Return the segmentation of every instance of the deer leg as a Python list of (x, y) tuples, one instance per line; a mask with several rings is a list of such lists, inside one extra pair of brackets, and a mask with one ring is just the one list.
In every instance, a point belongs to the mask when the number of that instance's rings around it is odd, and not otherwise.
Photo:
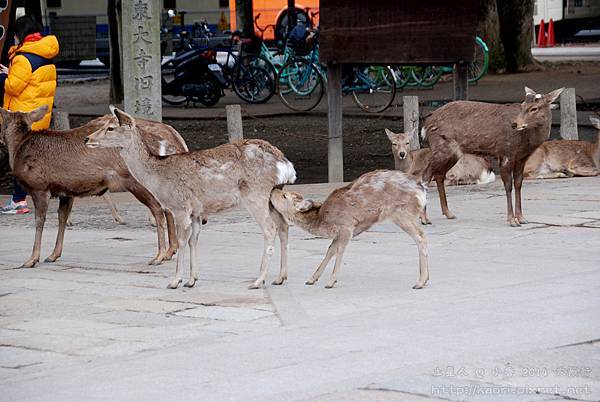
[(337, 281), (337, 275), (339, 271), (342, 264), (343, 255), (346, 247), (352, 237), (352, 232), (351, 228), (350, 230), (340, 230), (338, 237), (337, 245), (336, 250), (336, 258), (333, 271), (328, 282), (324, 288), (333, 288), (333, 287)]
[(440, 174), (434, 176), (434, 180), (435, 179), (439, 195), (442, 212), (448, 219), (456, 219), (455, 215), (450, 212), (447, 203), (447, 199), (445, 190), (444, 175), (438, 175)]
[(521, 192), (524, 175), (523, 171), (525, 163), (517, 163), (513, 172), (513, 176), (515, 191), (515, 221), (521, 224), (525, 224), (529, 223), (523, 216), (522, 209), (522, 205)]
[(31, 194), (33, 200), (35, 211), (35, 220), (36, 230), (33, 250), (30, 258), (21, 267), (29, 268), (34, 267), (39, 261), (42, 237), (46, 216), (48, 206), (49, 196), (48, 192), (35, 192)]
[(512, 195), (513, 180), (509, 166), (502, 165), (500, 169), (501, 177), (503, 181), (506, 195), (507, 207), (507, 221), (509, 225), (513, 227), (520, 226), (519, 222), (515, 219), (513, 210)]
[(61, 256), (63, 248), (64, 235), (67, 222), (69, 216), (73, 205), (74, 199), (73, 197), (59, 197), (59, 207), (58, 212), (59, 226), (56, 241), (55, 247), (51, 255), (46, 258), (45, 262), (49, 263), (53, 263)]
[(177, 252), (177, 241), (176, 228), (173, 215), (170, 211), (164, 209), (164, 214), (166, 218), (167, 228), (168, 235), (169, 247), (166, 252), (165, 259), (167, 260), (171, 260), (173, 255)]
[(186, 248), (186, 247), (189, 242), (192, 235), (192, 222), (189, 215), (183, 214), (176, 219), (179, 250), (176, 261), (176, 272), (175, 277), (167, 287), (170, 289), (176, 289), (182, 281), (182, 273)]
[(425, 234), (421, 228), (414, 222), (414, 216), (393, 216), (392, 220), (410, 236), (414, 240), (417, 245), (419, 254), (419, 280), (413, 287), (413, 289), (420, 289), (424, 287), (429, 279), (428, 260), (428, 242)]
[(337, 248), (338, 241), (336, 237), (332, 242), (329, 247), (327, 251), (325, 256), (315, 271), (311, 276), (308, 281), (305, 282), (306, 285), (314, 285), (318, 281), (324, 270), (333, 256)]
[(132, 183), (128, 183), (127, 190), (131, 192), (134, 196), (137, 199), (149, 208), (157, 223), (158, 250), (156, 255), (149, 263), (149, 265), (160, 265), (166, 256), (165, 233), (165, 218), (163, 210), (159, 202), (154, 198), (150, 192), (136, 182)]
[[(249, 289), (259, 289), (265, 281), (268, 271), (268, 267), (271, 257), (274, 252), (274, 240), (277, 233), (277, 226), (271, 215), (269, 208), (269, 203), (270, 193), (257, 195), (253, 194), (242, 195), (244, 204), (261, 228), (264, 236), (264, 245), (259, 275), (253, 284), (249, 286)], [(253, 195), (259, 199), (250, 199)]]
[(125, 223), (124, 221), (120, 215), (114, 203), (113, 202), (109, 192), (105, 192), (103, 196), (104, 201), (105, 201), (111, 210), (111, 213), (113, 218), (117, 224), (122, 225)]
[(191, 224), (192, 233), (189, 239), (188, 243), (190, 250), (190, 274), (188, 282), (183, 285), (186, 287), (193, 287), (195, 283), (198, 278), (197, 259), (197, 252), (198, 238), (200, 233), (201, 225), (199, 218), (194, 217)]
[(272, 283), (272, 285), (279, 285), (283, 284), (288, 277), (288, 248), (289, 226), (281, 215), (276, 210), (272, 209), (270, 212), (273, 219), (277, 226), (277, 230), (278, 236), (280, 240), (280, 251), (281, 255), (280, 264), (280, 272), (278, 277)]

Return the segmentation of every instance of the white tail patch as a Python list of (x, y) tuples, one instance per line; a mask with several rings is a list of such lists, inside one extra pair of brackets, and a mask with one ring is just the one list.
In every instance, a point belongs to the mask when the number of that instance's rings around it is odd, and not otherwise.
[(425, 127), (422, 127), (420, 135), (422, 140), (425, 140), (426, 139), (426, 135), (427, 133)]
[(158, 150), (159, 156), (166, 156), (166, 140), (159, 140), (159, 152)]
[(495, 181), (495, 175), (493, 171), (491, 171), (483, 170), (477, 182), (478, 185), (490, 183)]
[(290, 161), (286, 160), (284, 161), (278, 161), (276, 165), (277, 169), (277, 184), (291, 184), (295, 182), (296, 178), (296, 172), (293, 165)]

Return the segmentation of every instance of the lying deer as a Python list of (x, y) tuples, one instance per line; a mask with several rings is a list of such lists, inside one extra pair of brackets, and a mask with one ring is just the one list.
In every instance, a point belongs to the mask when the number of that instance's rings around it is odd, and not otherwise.
[[(449, 220), (455, 218), (448, 208), (444, 184), (445, 175), (465, 153), (498, 158), (502, 181), (503, 179), (507, 201), (507, 221), (512, 227), (527, 223), (522, 213), (521, 198), (521, 189), (525, 164), (530, 155), (549, 137), (551, 122), (551, 105), (559, 96), (563, 88), (551, 92), (545, 95), (539, 94), (526, 87), (526, 97), (523, 103), (504, 105), (479, 102), (461, 101), (452, 102), (438, 109), (426, 118), (422, 133), (427, 139), (432, 151), (431, 160), (423, 175), (423, 181), (428, 182), (434, 177), (439, 193), (442, 212)], [(515, 190), (515, 209), (513, 212), (512, 193), (513, 183)]]
[[(564, 140), (550, 141), (544, 142), (528, 159), (524, 169), (524, 174), (526, 179), (541, 179), (556, 178), (578, 176), (595, 176), (599, 174), (600, 164), (600, 131), (594, 144), (583, 141)], [(593, 125), (600, 130), (600, 119), (591, 117), (590, 119)]]
[[(394, 157), (395, 169), (415, 176), (421, 178), (431, 158), (431, 149), (425, 148), (410, 150), (410, 135), (403, 133), (395, 133), (388, 129), (384, 129), (392, 145), (392, 153)], [(454, 166), (448, 172), (446, 177), (448, 185), (486, 184), (495, 181), (495, 175), (490, 163), (484, 158), (469, 154), (464, 154)]]
[[(150, 209), (157, 222), (158, 251), (150, 264), (160, 264), (163, 260), (171, 258), (176, 249), (173, 219), (170, 214), (166, 213), (169, 232), (170, 247), (167, 249), (164, 236), (165, 213), (160, 204), (142, 185), (133, 178), (116, 150), (93, 150), (86, 147), (83, 140), (91, 131), (95, 124), (90, 124), (74, 129), (62, 131), (43, 130), (32, 132), (31, 124), (43, 118), (47, 111), (47, 105), (28, 113), (12, 112), (0, 108), (1, 126), (0, 142), (6, 143), (9, 154), (9, 163), (14, 175), (31, 196), (35, 207), (36, 234), (32, 254), (22, 267), (34, 267), (39, 261), (42, 236), (50, 196), (59, 197), (59, 227), (54, 251), (44, 262), (55, 262), (62, 254), (65, 228), (75, 197), (102, 195), (108, 190), (117, 191), (130, 191), (136, 198)], [(145, 121), (141, 123), (143, 133), (152, 132), (144, 138), (154, 138), (157, 134), (157, 123)], [(172, 148), (177, 148), (178, 144), (173, 144)]]
[(424, 287), (429, 278), (428, 265), (427, 240), (425, 234), (415, 221), (426, 205), (426, 194), (425, 187), (413, 177), (398, 171), (380, 170), (364, 174), (348, 185), (333, 191), (323, 203), (303, 199), (300, 194), (274, 189), (271, 195), (271, 202), (275, 209), (285, 218), (286, 222), (295, 224), (316, 236), (328, 238), (333, 240), (323, 260), (306, 284), (313, 285), (320, 277), (332, 257), (336, 255), (335, 266), (326, 288), (332, 288), (337, 281), (337, 275), (341, 266), (344, 251), (351, 238), (367, 230), (376, 223), (390, 219), (410, 236), (418, 245), (420, 275), (417, 284), (412, 288), (419, 289)]
[(177, 288), (182, 281), (182, 271), (186, 245), (190, 247), (190, 275), (185, 287), (193, 287), (197, 279), (196, 258), (196, 248), (202, 217), (206, 215), (220, 213), (243, 204), (261, 227), (265, 240), (259, 277), (249, 288), (260, 288), (266, 277), (269, 260), (274, 250), (273, 246), (275, 235), (279, 235), (281, 246), (281, 268), (279, 276), (272, 284), (279, 285), (287, 279), (287, 253), (288, 227), (281, 215), (269, 206), (270, 194), (274, 187), (295, 181), (295, 170), (280, 150), (263, 140), (243, 140), (211, 149), (160, 157), (150, 154), (144, 144), (135, 119), (127, 113), (111, 106), (111, 110), (117, 119), (119, 124), (107, 124), (86, 138), (88, 148), (117, 148), (132, 175), (157, 198), (163, 207), (174, 214), (179, 250), (177, 254), (176, 275), (168, 287), (172, 289)]

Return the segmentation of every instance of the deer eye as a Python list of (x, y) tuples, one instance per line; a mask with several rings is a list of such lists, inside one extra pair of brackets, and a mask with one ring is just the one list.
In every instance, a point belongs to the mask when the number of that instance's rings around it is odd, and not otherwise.
[(410, 145), (410, 142), (406, 142), (405, 146), (406, 145)]
[(395, 142), (392, 143), (393, 146), (397, 146), (399, 144)]
[(530, 112), (533, 113), (538, 111), (538, 107), (534, 107), (530, 109)]

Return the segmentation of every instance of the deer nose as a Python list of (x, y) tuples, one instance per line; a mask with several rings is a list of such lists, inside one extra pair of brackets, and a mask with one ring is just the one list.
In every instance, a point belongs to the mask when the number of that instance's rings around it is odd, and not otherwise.
[(515, 122), (514, 121), (511, 125), (513, 129), (516, 129), (517, 127), (517, 123)]
[(406, 154), (405, 152), (400, 152), (399, 154), (400, 158), (405, 158)]
[(89, 141), (89, 138), (87, 137), (84, 138), (84, 142), (86, 145)]

